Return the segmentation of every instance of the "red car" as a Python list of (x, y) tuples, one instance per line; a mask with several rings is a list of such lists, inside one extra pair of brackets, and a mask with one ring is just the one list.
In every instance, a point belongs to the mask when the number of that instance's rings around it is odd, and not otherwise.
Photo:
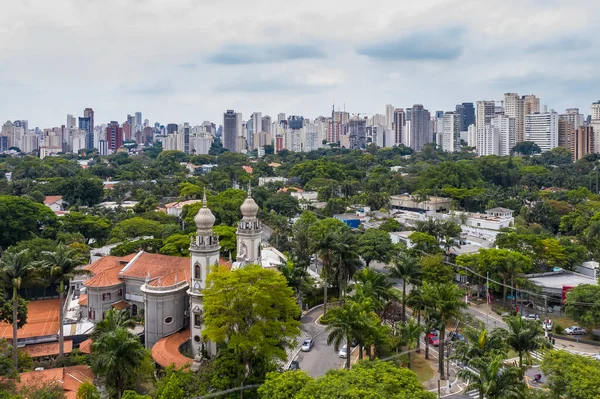
[(433, 345), (434, 347), (438, 347), (439, 345), (439, 335), (438, 331), (434, 330), (435, 331), (431, 331), (428, 335), (428, 340), (429, 344)]

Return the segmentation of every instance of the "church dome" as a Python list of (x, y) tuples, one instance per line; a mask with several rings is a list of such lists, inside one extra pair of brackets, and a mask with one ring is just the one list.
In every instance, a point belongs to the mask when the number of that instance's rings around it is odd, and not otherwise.
[(204, 191), (203, 202), (203, 206), (199, 210), (195, 217), (194, 216), (194, 221), (198, 230), (211, 230), (214, 225), (216, 219), (209, 208), (207, 207), (206, 194)]
[(240, 208), (243, 217), (248, 218), (255, 218), (258, 212), (259, 208), (255, 201), (254, 200), (251, 196), (251, 187), (249, 187), (248, 192), (248, 196), (244, 201)]

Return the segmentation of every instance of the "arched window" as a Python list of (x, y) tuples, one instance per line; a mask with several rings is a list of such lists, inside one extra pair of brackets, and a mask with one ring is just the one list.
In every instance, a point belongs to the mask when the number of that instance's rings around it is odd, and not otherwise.
[(202, 319), (202, 313), (200, 312), (195, 312), (194, 315), (194, 325), (196, 328), (200, 328), (202, 325), (203, 320)]
[(201, 273), (201, 268), (199, 263), (196, 263), (194, 266), (194, 278), (200, 280), (202, 276)]

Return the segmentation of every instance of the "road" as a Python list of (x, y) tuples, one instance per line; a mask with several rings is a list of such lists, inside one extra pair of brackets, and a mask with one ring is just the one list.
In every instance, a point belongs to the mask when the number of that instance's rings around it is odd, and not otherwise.
[(308, 313), (302, 317), (302, 324), (301, 328), (303, 336), (313, 338), (315, 342), (313, 349), (309, 352), (299, 352), (297, 356), (300, 365), (300, 369), (306, 371), (312, 377), (318, 377), (323, 375), (330, 369), (341, 368), (346, 361), (339, 357), (333, 346), (327, 346), (327, 334), (324, 327), (315, 323), (315, 322), (322, 313), (322, 308), (318, 308)]

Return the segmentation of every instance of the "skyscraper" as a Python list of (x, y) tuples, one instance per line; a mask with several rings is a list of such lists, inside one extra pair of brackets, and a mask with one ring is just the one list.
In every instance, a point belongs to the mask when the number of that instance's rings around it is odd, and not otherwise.
[(499, 150), (497, 155), (504, 156), (509, 155), (516, 144), (516, 129), (515, 118), (504, 115), (496, 115), (492, 120), (492, 126), (494, 130), (493, 134), (498, 137), (499, 143)]
[(137, 129), (138, 125), (140, 128), (142, 125), (142, 113), (140, 112), (136, 112), (135, 115), (135, 121), (136, 131), (138, 128)]
[(387, 129), (391, 129), (393, 128), (394, 118), (394, 114), (395, 110), (393, 106), (388, 104), (387, 106), (386, 104), (386, 115), (385, 113), (386, 121), (386, 127)]
[(600, 100), (591, 104), (591, 116), (592, 120), (600, 120)]
[(443, 151), (450, 152), (460, 151), (460, 132), (459, 128), (460, 122), (462, 115), (455, 112), (445, 112), (441, 119), (442, 127), (436, 131), (441, 131), (442, 136), (440, 142)]
[(393, 120), (392, 127), (394, 131), (394, 137), (395, 137), (393, 145), (397, 145), (404, 144), (406, 145), (405, 140), (406, 139), (405, 134), (405, 128), (406, 116), (402, 108), (396, 108), (393, 113)]
[(237, 113), (233, 110), (228, 110), (224, 113), (223, 120), (223, 135), (222, 139), (223, 143), (223, 147), (232, 151), (240, 151), (243, 149), (236, 149), (237, 137), (242, 136), (242, 113)]
[(421, 151), (424, 145), (432, 142), (432, 135), (430, 129), (430, 114), (428, 110), (424, 109), (423, 105), (419, 104), (414, 104), (410, 113), (411, 126), (410, 133), (410, 147), (417, 151)]
[(106, 129), (106, 138), (108, 149), (112, 150), (113, 152), (120, 148), (122, 145), (123, 132), (123, 128), (118, 125), (120, 124), (116, 121), (111, 121), (108, 125)]
[(358, 117), (353, 117), (348, 122), (349, 127), (349, 131), (350, 149), (361, 149), (366, 147), (366, 119)]
[(573, 161), (576, 161), (584, 157), (585, 155), (590, 154), (596, 151), (595, 146), (595, 135), (592, 126), (580, 126), (572, 132), (572, 136), (570, 140), (570, 148), (572, 156)]
[(504, 105), (505, 115), (509, 117), (514, 118), (515, 128), (516, 141), (520, 142), (524, 141), (525, 133), (525, 113), (524, 100), (516, 93), (505, 93), (504, 98)]
[(267, 115), (263, 117), (261, 123), (261, 131), (262, 131), (268, 134), (271, 134), (272, 126), (272, 120), (270, 116)]
[(462, 131), (467, 131), (469, 126), (475, 122), (475, 109), (473, 103), (468, 102), (456, 105), (456, 112), (459, 116), (459, 129), (462, 133)]
[(548, 151), (558, 146), (558, 123), (559, 117), (557, 113), (552, 110), (545, 113), (534, 113), (526, 116), (526, 141), (531, 141), (537, 144), (543, 152)]
[[(86, 130), (88, 133), (86, 140), (86, 149), (93, 149), (95, 141), (94, 138), (94, 112), (92, 108), (84, 108), (84, 117), (79, 119), (79, 128), (82, 130)], [(82, 127), (82, 119), (84, 119), (83, 124), (84, 122), (84, 127)]]
[(522, 97), (524, 110), (524, 116), (538, 112), (542, 111), (540, 107), (540, 99), (536, 97), (536, 96), (532, 94), (533, 95), (526, 95)]
[[(484, 101), (476, 101), (476, 116), (475, 125), (477, 141), (477, 153), (480, 155), (484, 155), (480, 151), (479, 147), (481, 143), (488, 142), (488, 144), (494, 140), (483, 140), (492, 134), (493, 133), (486, 133), (486, 126), (491, 124), (491, 120), (495, 115), (495, 101), (482, 100)], [(488, 146), (488, 149), (493, 148), (493, 147)]]
[(77, 121), (75, 117), (73, 115), (69, 114), (67, 115), (67, 119), (66, 128), (68, 129), (77, 127), (76, 122), (77, 124)]

